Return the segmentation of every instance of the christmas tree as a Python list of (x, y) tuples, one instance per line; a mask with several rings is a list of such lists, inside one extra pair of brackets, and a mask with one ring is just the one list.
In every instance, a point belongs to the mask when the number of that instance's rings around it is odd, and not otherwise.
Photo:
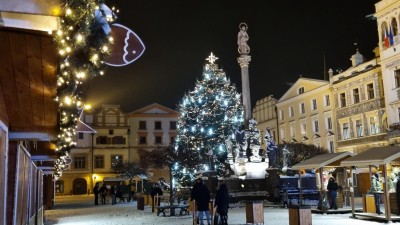
[(177, 130), (176, 145), (184, 148), (192, 154), (197, 154), (199, 160), (195, 168), (187, 168), (184, 163), (177, 163), (174, 169), (175, 176), (179, 179), (203, 170), (216, 170), (219, 176), (225, 176), (229, 175), (229, 164), (226, 162), (229, 155), (234, 154), (236, 146), (233, 132), (241, 127), (243, 120), (243, 108), (241, 102), (241, 95), (237, 92), (235, 87), (226, 76), (224, 71), (218, 68), (218, 65), (214, 63), (217, 58), (212, 54), (207, 59), (210, 63), (206, 63), (203, 69), (203, 75), (202, 80), (196, 82), (194, 90), (189, 92), (185, 95), (180, 103), (179, 107), (180, 116), (177, 123)]

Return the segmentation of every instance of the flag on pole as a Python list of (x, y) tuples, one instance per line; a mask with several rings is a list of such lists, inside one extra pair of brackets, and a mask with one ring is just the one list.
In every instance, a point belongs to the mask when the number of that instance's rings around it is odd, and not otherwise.
[(391, 47), (394, 43), (394, 39), (392, 29), (390, 26), (389, 37), (389, 41)]
[(384, 45), (387, 49), (390, 45), (389, 38), (389, 34), (386, 28), (385, 30), (385, 36), (384, 41)]

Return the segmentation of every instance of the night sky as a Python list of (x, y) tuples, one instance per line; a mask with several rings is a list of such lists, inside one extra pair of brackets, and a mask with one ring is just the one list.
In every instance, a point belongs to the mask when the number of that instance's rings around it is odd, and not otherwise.
[[(202, 78), (202, 68), (211, 51), (218, 57), (217, 63), (241, 92), (241, 82), (240, 67), (237, 62), (237, 33), (241, 22), (247, 22), (251, 60), (249, 68), (252, 108), (256, 101), (269, 95), (279, 99), (296, 80), (300, 76), (317, 79), (324, 79), (324, 54), (327, 68), (346, 70), (351, 66), (350, 59), (356, 48), (368, 59), (374, 58), (373, 49), (378, 45), (377, 26), (376, 21), (365, 17), (374, 13), (376, 0), (301, 0), (275, 1), (271, 4), (266, 1), (251, 0), (243, 1), (220, 0), (187, 1), (175, 0), (110, 0), (105, 3), (110, 7), (114, 6), (120, 10), (117, 21), (133, 30), (142, 40), (146, 48), (144, 54), (136, 61), (126, 67), (108, 67), (104, 76), (93, 79), (88, 88), (88, 102), (97, 107), (102, 104), (120, 104), (124, 112), (130, 112), (153, 103), (158, 103), (174, 109), (187, 91), (194, 90), (195, 81)], [(353, 43), (358, 43), (357, 48)]]

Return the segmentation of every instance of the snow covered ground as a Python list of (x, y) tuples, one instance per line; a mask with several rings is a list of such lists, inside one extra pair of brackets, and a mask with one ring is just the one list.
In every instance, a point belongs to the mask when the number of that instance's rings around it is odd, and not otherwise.
[[(85, 196), (68, 196), (56, 197), (56, 202), (54, 208), (45, 212), (45, 225), (52, 225), (56, 224), (69, 225), (141, 225), (192, 225), (192, 215), (165, 217), (162, 216), (158, 217), (155, 213), (152, 213), (150, 207), (146, 206), (144, 211), (137, 210), (136, 202), (117, 203), (116, 205), (102, 205), (94, 206), (93, 196)], [(346, 224), (357, 225), (380, 224), (377, 222), (349, 218), (350, 214), (327, 214), (329, 215), (312, 214), (312, 225), (329, 225)], [(277, 225), (289, 225), (289, 216), (288, 209), (278, 208), (264, 207), (264, 224)], [(244, 207), (236, 207), (229, 210), (228, 219), (228, 225), (246, 224), (246, 211)]]

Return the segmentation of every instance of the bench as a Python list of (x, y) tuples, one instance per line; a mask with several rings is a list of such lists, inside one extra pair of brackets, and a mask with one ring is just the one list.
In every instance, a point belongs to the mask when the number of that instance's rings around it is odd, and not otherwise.
[[(292, 200), (295, 200), (296, 198), (298, 205), (299, 203), (300, 197), (300, 193), (299, 189), (285, 189), (287, 190), (283, 190), (281, 194), (282, 196), (282, 200), (283, 208), (287, 207), (292, 204)], [(302, 199), (305, 200), (318, 200), (319, 198), (319, 191), (315, 189), (306, 189), (302, 190)]]
[(180, 209), (180, 215), (189, 215), (189, 210), (188, 212), (189, 205), (171, 205), (169, 206), (160, 206), (156, 207), (157, 209), (157, 216), (159, 216), (162, 212), (164, 217), (165, 215), (166, 217), (165, 211), (167, 210), (171, 210)]

